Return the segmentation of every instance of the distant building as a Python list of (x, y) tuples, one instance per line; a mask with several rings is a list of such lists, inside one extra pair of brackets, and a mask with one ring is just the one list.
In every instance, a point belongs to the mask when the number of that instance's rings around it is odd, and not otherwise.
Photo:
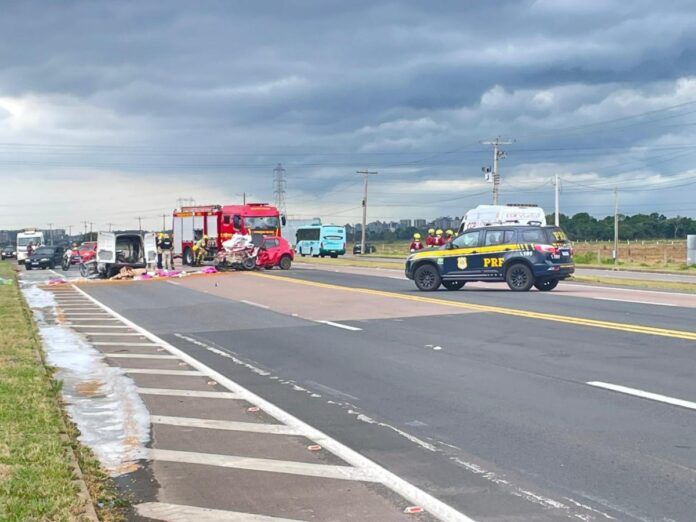
[(424, 219), (414, 219), (413, 222), (413, 226), (420, 229), (426, 227), (426, 220)]
[(399, 223), (401, 228), (408, 228), (412, 227), (412, 220), (410, 219), (401, 219)]

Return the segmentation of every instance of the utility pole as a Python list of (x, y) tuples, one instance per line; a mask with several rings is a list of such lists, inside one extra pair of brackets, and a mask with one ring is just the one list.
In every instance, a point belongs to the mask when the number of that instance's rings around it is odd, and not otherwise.
[(82, 221), (81, 223), (83, 224), (84, 228), (83, 237), (83, 241), (85, 236), (86, 238), (87, 233), (87, 227), (90, 222), (88, 221)]
[(72, 240), (72, 225), (67, 225), (65, 228), (69, 229), (68, 230), (68, 235)]
[(243, 192), (243, 205), (246, 205), (246, 192)]
[(616, 270), (618, 263), (618, 244), (619, 230), (618, 207), (618, 187), (615, 187), (614, 192), (614, 266)]
[(166, 220), (167, 214), (162, 214), (161, 216), (163, 220), (162, 223), (162, 231), (164, 232), (166, 229)]
[(109, 223), (105, 224), (108, 226), (108, 231), (111, 232), (112, 230), (112, 226), (115, 224), (113, 223)]
[(281, 163), (278, 163), (274, 170), (275, 175), (274, 180), (274, 185), (275, 205), (281, 215), (286, 215), (286, 204), (285, 195), (286, 191), (285, 186), (286, 186), (285, 173), (286, 172)]
[(555, 174), (555, 183), (554, 181), (555, 189), (555, 226), (558, 227), (560, 226), (560, 178), (559, 174)]
[(138, 216), (136, 219), (138, 220), (139, 224), (139, 232), (142, 233), (142, 217)]
[(93, 234), (93, 227), (94, 223), (93, 222), (89, 222), (90, 228), (90, 240), (92, 240)]
[(492, 172), (484, 167), (484, 171), (487, 181), (492, 181), (493, 185), (493, 205), (498, 205), (499, 195), (500, 177), (498, 165), (498, 160), (505, 158), (505, 152), (499, 149), (500, 145), (506, 145), (514, 142), (502, 140), (498, 137), (494, 140), (482, 141), (481, 143), (485, 145), (493, 145), (493, 165)]
[(53, 223), (48, 223), (49, 229), (50, 246), (51, 244), (52, 246), (54, 242), (53, 239)]
[(362, 203), (363, 210), (362, 221), (361, 247), (360, 254), (365, 256), (366, 242), (367, 209), (368, 187), (368, 181), (369, 175), (377, 175), (379, 171), (370, 171), (366, 169), (362, 171), (356, 171), (356, 173), (364, 175), (364, 195)]

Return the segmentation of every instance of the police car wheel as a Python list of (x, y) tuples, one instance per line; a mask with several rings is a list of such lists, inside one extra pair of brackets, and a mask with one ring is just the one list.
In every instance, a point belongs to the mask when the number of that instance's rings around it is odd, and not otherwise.
[(558, 279), (545, 279), (547, 280), (539, 281), (534, 283), (535, 288), (540, 291), (550, 291), (554, 289), (558, 285), (559, 281)]
[(508, 269), (506, 275), (506, 282), (511, 290), (516, 291), (528, 291), (532, 286), (534, 282), (533, 274), (529, 267), (523, 264), (515, 264)]
[(465, 281), (443, 281), (442, 284), (447, 290), (458, 290), (462, 288), (465, 284)]
[(433, 291), (438, 289), (441, 283), (441, 279), (439, 274), (437, 268), (430, 264), (426, 264), (416, 269), (414, 276), (414, 281), (418, 289), (422, 291)]

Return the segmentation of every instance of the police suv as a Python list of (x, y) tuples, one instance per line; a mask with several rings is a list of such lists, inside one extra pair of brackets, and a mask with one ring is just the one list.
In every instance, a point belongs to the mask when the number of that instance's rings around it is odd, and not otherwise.
[(505, 281), (512, 291), (528, 291), (533, 286), (542, 291), (549, 291), (555, 288), (560, 280), (568, 278), (574, 271), (571, 245), (564, 232), (559, 227), (526, 224), (490, 226), (465, 230), (457, 237), (439, 248), (420, 251), (409, 256), (406, 261), (405, 272), (407, 277), (413, 280), (421, 291), (434, 291), (442, 285), (449, 290), (459, 290), (469, 281), (487, 281), (496, 282)]

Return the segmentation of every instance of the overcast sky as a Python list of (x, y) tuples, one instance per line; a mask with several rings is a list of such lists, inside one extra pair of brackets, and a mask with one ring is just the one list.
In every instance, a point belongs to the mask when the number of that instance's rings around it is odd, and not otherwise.
[(614, 186), (618, 186), (621, 211), (696, 216), (696, 4), (692, 1), (537, 1), (342, 2), (338, 1), (3, 2), (0, 30), (0, 228), (79, 225), (83, 221), (134, 228), (140, 215), (146, 227), (156, 227), (183, 196), (201, 203), (239, 202), (244, 191), (250, 200), (272, 201), (273, 167), (280, 162), (286, 167), (288, 212), (291, 217), (319, 217), (339, 223), (359, 222), (362, 185), (356, 169), (379, 170), (370, 181), (369, 220), (459, 215), (479, 203), (491, 203), (491, 186), (484, 181), (480, 167), (492, 165), (492, 150), (478, 141), (499, 136), (515, 140), (501, 164), (502, 202), (537, 203), (552, 211), (554, 174), (562, 176), (562, 211), (569, 214), (585, 211), (600, 217), (612, 213)]

